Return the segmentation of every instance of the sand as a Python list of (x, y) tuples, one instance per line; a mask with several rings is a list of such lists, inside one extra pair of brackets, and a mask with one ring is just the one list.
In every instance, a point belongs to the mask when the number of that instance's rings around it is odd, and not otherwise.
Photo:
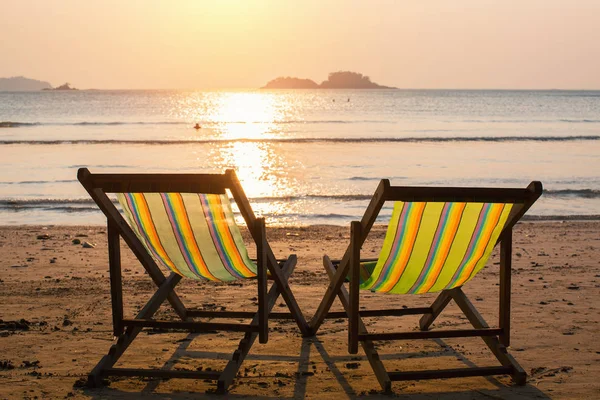
[[(216, 385), (211, 381), (172, 379), (111, 378), (109, 386), (99, 389), (81, 388), (81, 383), (112, 343), (106, 236), (104, 227), (25, 226), (0, 228), (0, 398), (188, 398), (225, 398), (212, 393)], [(514, 386), (509, 377), (482, 377), (393, 383), (394, 396), (409, 399), (600, 398), (600, 221), (567, 222), (523, 222), (515, 227), (511, 352), (529, 374), (527, 386)], [(256, 342), (226, 398), (349, 398), (360, 396), (385, 399), (361, 349), (356, 356), (346, 352), (346, 320), (327, 320), (316, 337), (302, 340), (293, 321), (271, 322), (269, 343), (262, 345)], [(305, 316), (312, 316), (329, 282), (320, 262), (324, 253), (340, 258), (348, 242), (348, 227), (316, 226), (303, 228), (269, 228), (268, 237), (276, 255), (298, 254), (299, 264), (289, 283)], [(241, 334), (227, 333), (205, 334), (171, 333), (155, 334), (141, 332), (119, 366), (179, 369), (220, 368), (236, 346)], [(496, 361), (479, 338), (381, 342), (378, 349), (388, 370), (496, 365)], [(176, 290), (187, 305), (209, 309), (223, 305), (229, 310), (254, 310), (255, 287), (251, 282), (238, 286), (217, 285), (186, 280)], [(463, 289), (491, 325), (497, 322), (498, 257), (495, 253), (487, 268)], [(131, 316), (147, 301), (155, 288), (131, 253), (123, 247), (125, 314)], [(360, 304), (368, 307), (428, 305), (436, 295), (416, 296), (376, 295), (365, 293)], [(416, 330), (418, 317), (369, 319), (370, 331), (381, 332), (392, 329)], [(453, 303), (437, 320), (434, 327), (465, 328), (469, 326)], [(384, 231), (378, 226), (363, 249), (363, 256), (376, 256)], [(173, 315), (167, 305), (158, 310), (162, 319)], [(93, 249), (72, 242), (74, 238), (95, 244)], [(285, 311), (281, 298), (274, 310)], [(336, 299), (335, 309), (342, 309)]]

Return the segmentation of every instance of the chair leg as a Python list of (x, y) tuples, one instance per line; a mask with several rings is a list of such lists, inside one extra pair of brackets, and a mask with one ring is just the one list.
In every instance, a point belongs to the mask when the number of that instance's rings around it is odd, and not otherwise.
[(109, 219), (107, 222), (107, 237), (109, 257), (109, 271), (110, 277), (111, 299), (113, 323), (113, 335), (117, 337), (124, 333), (124, 328), (122, 324), (123, 316), (122, 282), (122, 278), (120, 256), (120, 237), (113, 223)]
[[(141, 327), (129, 327), (119, 338), (116, 344), (111, 347), (108, 354), (104, 356), (88, 376), (88, 387), (98, 387), (102, 385), (102, 381), (105, 374), (120, 358), (142, 329)], [(222, 373), (218, 376), (217, 392), (224, 393), (233, 381), (241, 365), (258, 336), (258, 332), (250, 332), (245, 334)], [(180, 280), (181, 276), (172, 273), (136, 317), (136, 319), (150, 319), (173, 290), (175, 286)], [(280, 287), (274, 282), (267, 295), (266, 302), (267, 313), (272, 310), (281, 292)], [(290, 257), (280, 269), (282, 278), (286, 284), (296, 265), (296, 257)], [(259, 313), (257, 312), (252, 320), (251, 324), (258, 325), (259, 321)]]
[[(232, 357), (226, 366), (218, 380), (217, 385), (217, 393), (225, 393), (237, 374), (241, 365), (255, 341), (258, 335), (256, 332), (249, 332), (244, 335)], [(281, 292), (280, 288), (274, 281), (267, 295), (266, 302), (267, 314), (272, 310)], [(286, 283), (293, 271), (296, 265), (296, 257), (290, 257), (281, 268), (282, 277)], [(250, 324), (259, 324), (259, 315), (257, 313)]]
[(260, 328), (259, 337), (259, 342), (262, 344), (267, 343), (268, 339), (268, 314), (270, 310), (268, 310), (266, 305), (267, 297), (267, 264), (266, 249), (267, 245), (266, 238), (265, 222), (264, 218), (257, 218), (255, 230), (259, 233), (259, 240), (257, 240), (257, 265), (258, 299), (258, 324)]
[[(391, 391), (391, 381), (398, 380), (406, 380), (440, 378), (439, 374), (443, 373), (447, 377), (489, 375), (509, 373), (517, 385), (522, 385), (526, 383), (526, 373), (513, 357), (508, 353), (506, 347), (502, 345), (497, 336), (483, 336), (482, 338), (503, 367), (487, 367), (467, 369), (456, 369), (437, 371), (410, 371), (387, 373), (373, 345), (372, 341), (368, 340), (360, 341), (379, 382), (384, 391)], [(459, 287), (451, 290), (443, 291), (434, 302), (431, 307), (433, 311), (425, 315), (421, 319), (420, 326), (422, 330), (427, 330), (431, 324), (447, 305), (450, 300), (454, 300), (469, 320), (475, 329), (484, 329), (489, 327), (485, 321)], [(338, 297), (348, 314), (350, 308), (350, 299), (347, 289), (342, 285), (338, 293)], [(331, 281), (336, 278), (336, 269), (326, 255), (322, 261)], [(359, 317), (358, 321), (360, 334), (368, 334), (363, 322)]]
[[(111, 368), (118, 360), (133, 341), (142, 329), (141, 327), (129, 327), (119, 337), (116, 344), (112, 345), (108, 352), (94, 368), (88, 376), (88, 386), (95, 387), (101, 386), (105, 370)], [(167, 298), (177, 284), (181, 280), (181, 276), (173, 273), (165, 281), (159, 288), (148, 302), (135, 318), (140, 319), (149, 319), (154, 315), (161, 305)]]
[(427, 331), (431, 325), (449, 303), (452, 298), (445, 289), (440, 294), (432, 304), (431, 306), (432, 312), (428, 314), (424, 314), (421, 318), (419, 322), (419, 326), (421, 331)]
[[(108, 226), (111, 231), (112, 237), (116, 233), (120, 234), (131, 250), (157, 286), (161, 286), (164, 282), (166, 278), (160, 269), (150, 255), (143, 246), (131, 228), (106, 194), (101, 188), (95, 187), (88, 169), (80, 169), (78, 173), (78, 178), (97, 205), (107, 217)], [(167, 298), (176, 312), (182, 320), (186, 321), (186, 309), (180, 299), (174, 291), (171, 291)], [(111, 254), (110, 256), (112, 260), (119, 254)], [(115, 244), (113, 238), (109, 238), (109, 243)]]
[[(363, 348), (369, 362), (384, 392), (389, 394), (391, 391), (391, 380), (378, 354), (372, 341), (368, 340), (359, 342)], [(341, 285), (340, 289), (338, 292), (338, 297), (344, 308), (347, 314), (350, 310), (350, 296), (345, 286)], [(335, 279), (336, 270), (328, 256), (324, 256), (323, 260), (323, 264), (330, 280)], [(358, 328), (360, 333), (364, 334), (368, 333), (367, 329), (359, 315), (357, 315)]]
[(512, 254), (512, 229), (506, 230), (501, 238), (500, 255), (500, 278), (499, 287), (500, 291), (499, 306), (499, 327), (503, 329), (503, 333), (500, 337), (500, 342), (506, 347), (510, 346), (510, 320), (511, 298), (511, 284)]
[[(280, 264), (277, 261), (271, 249), (266, 244), (267, 260), (267, 269), (270, 271), (274, 281), (278, 285), (282, 297), (303, 336), (309, 335), (309, 327), (288, 284), (287, 280), (283, 277)], [(296, 255), (290, 255), (287, 262), (295, 264), (297, 263), (297, 259)]]
[[(345, 278), (349, 270), (349, 265), (348, 258), (339, 263), (338, 269), (333, 268), (333, 274), (329, 276), (330, 280), (327, 290), (318, 307), (316, 312), (309, 323), (309, 335), (311, 336), (315, 335), (326, 317), (336, 297), (340, 292)], [(328, 266), (331, 262), (328, 256), (324, 256), (324, 265), (329, 275)]]
[[(282, 296), (291, 314), (295, 320), (303, 336), (308, 335), (308, 325), (297, 303), (293, 294), (282, 277), (279, 264), (270, 246), (266, 242), (265, 249), (267, 260), (267, 266), (274, 280), (280, 288)], [(261, 240), (260, 235), (255, 226), (255, 217), (252, 208), (237, 176), (233, 169), (228, 169), (225, 174), (229, 182), (228, 187), (232, 193), (241, 213), (245, 220), (255, 241)], [(288, 257), (290, 259), (296, 255)]]
[(355, 355), (358, 351), (358, 343), (359, 327), (358, 320), (359, 316), (360, 286), (360, 245), (361, 227), (360, 222), (354, 221), (351, 225), (351, 241), (350, 248), (352, 249), (350, 259), (350, 274), (351, 278), (350, 282), (349, 299), (349, 309), (347, 310), (348, 320), (348, 352)]
[[(511, 367), (513, 372), (510, 374), (517, 385), (525, 385), (527, 375), (524, 369), (518, 363), (508, 352), (506, 347), (500, 343), (497, 337), (491, 336), (489, 337), (482, 337), (485, 343), (503, 366)], [(476, 329), (488, 328), (489, 326), (464, 293), (460, 287), (448, 291), (451, 296), (470, 322)]]

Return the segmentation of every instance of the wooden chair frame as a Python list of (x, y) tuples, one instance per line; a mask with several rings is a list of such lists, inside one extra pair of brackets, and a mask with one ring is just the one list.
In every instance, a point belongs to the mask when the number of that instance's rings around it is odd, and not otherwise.
[[(323, 262), (330, 280), (327, 290), (315, 314), (309, 324), (311, 334), (316, 334), (324, 319), (348, 317), (348, 348), (351, 355), (358, 352), (358, 342), (362, 345), (371, 366), (383, 390), (389, 393), (392, 381), (509, 374), (517, 384), (526, 384), (526, 373), (507, 351), (510, 341), (511, 266), (512, 248), (512, 228), (541, 195), (543, 190), (541, 182), (533, 181), (524, 189), (440, 187), (391, 187), (388, 179), (384, 179), (380, 183), (361, 221), (352, 221), (350, 244), (342, 259), (334, 261), (325, 256)], [(442, 291), (430, 307), (378, 310), (359, 310), (360, 263), (373, 260), (361, 260), (360, 251), (385, 201), (426, 202), (485, 202), (514, 204), (498, 240), (500, 244), (499, 321), (498, 328), (490, 328), (460, 287)], [(379, 340), (425, 339), (480, 336), (498, 360), (502, 366), (417, 371), (387, 372), (380, 359), (373, 342)], [(405, 332), (369, 334), (361, 318), (372, 316), (397, 316), (422, 314), (419, 324), (420, 332)], [(475, 329), (428, 331), (431, 325), (452, 299), (455, 302)], [(336, 295), (346, 311), (342, 312), (329, 312)], [(349, 291), (342, 285), (350, 272)]]
[[(107, 226), (113, 329), (117, 342), (113, 345), (88, 376), (88, 384), (92, 387), (100, 386), (105, 376), (141, 376), (152, 377), (206, 379), (217, 380), (217, 390), (224, 393), (235, 377), (243, 361), (257, 337), (260, 343), (268, 342), (268, 319), (294, 319), (303, 335), (308, 334), (308, 325), (287, 282), (296, 265), (297, 259), (294, 254), (283, 260), (277, 260), (266, 239), (264, 218), (256, 218), (234, 170), (228, 170), (223, 174), (92, 174), (86, 167), (78, 170), (78, 179), (107, 218)], [(257, 312), (197, 310), (186, 308), (174, 290), (182, 277), (174, 272), (166, 277), (106, 193), (166, 193), (171, 192), (184, 193), (224, 194), (229, 189), (246, 223), (257, 248), (257, 266), (258, 308)], [(244, 336), (223, 371), (191, 371), (121, 368), (113, 367), (143, 328), (157, 328), (198, 332), (205, 332), (214, 330), (244, 332)], [(158, 288), (156, 292), (134, 319), (125, 319), (123, 313), (122, 280), (120, 254), (120, 237), (127, 244)], [(181, 321), (156, 320), (152, 318), (165, 299), (169, 302)], [(214, 318), (253, 318), (249, 324), (232, 323), (199, 322), (192, 319), (197, 317)], [(280, 294), (289, 308), (290, 313), (275, 313), (271, 312)], [(267, 269), (274, 282), (267, 292)]]

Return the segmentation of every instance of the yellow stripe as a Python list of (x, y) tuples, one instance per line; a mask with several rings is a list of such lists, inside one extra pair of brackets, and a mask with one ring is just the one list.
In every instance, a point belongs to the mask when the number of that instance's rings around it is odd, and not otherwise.
[(191, 227), (181, 194), (177, 193), (175, 194), (168, 194), (173, 201), (173, 208), (178, 226), (183, 236), (184, 243), (181, 244), (187, 246), (187, 249), (180, 249), (182, 253), (185, 252), (191, 258), (192, 265), (188, 265), (192, 271), (197, 268), (200, 276), (213, 281), (217, 280), (209, 270), (202, 255), (194, 236), (192, 227)]
[(499, 221), (503, 208), (504, 204), (493, 204), (490, 211), (490, 215), (487, 219), (485, 224), (483, 233), (478, 241), (476, 250), (465, 266), (461, 274), (457, 280), (451, 287), (458, 287), (468, 280), (475, 267), (485, 253), (486, 249), (490, 244), (490, 238)]
[(232, 259), (232, 265), (241, 276), (248, 277), (255, 276), (256, 274), (246, 266), (237, 247), (235, 242), (232, 237), (230, 230), (229, 222), (224, 209), (221, 203), (221, 199), (219, 195), (214, 196), (218, 196), (215, 202), (213, 204), (213, 199), (209, 199), (214, 215), (218, 217), (214, 224), (216, 224), (219, 236), (222, 240), (226, 252)]
[(395, 262), (393, 260), (392, 270), (388, 279), (380, 285), (377, 289), (378, 292), (388, 292), (397, 284), (405, 269), (413, 249), (417, 234), (419, 230), (419, 225), (426, 203), (419, 202), (414, 204), (414, 208), (410, 220), (406, 222), (408, 226), (405, 238), (406, 240)]
[(429, 292), (436, 292), (445, 289), (448, 284), (453, 278), (455, 273), (463, 260), (471, 239), (475, 230), (484, 203), (467, 203), (462, 215), (462, 219), (460, 223), (453, 242), (445, 262), (440, 271), (437, 278), (429, 290)]
[(452, 245), (461, 220), (462, 213), (467, 203), (456, 203), (456, 208), (453, 212), (452, 218), (445, 232), (442, 242), (436, 255), (431, 270), (422, 286), (414, 293), (418, 294), (428, 292), (436, 281), (446, 261), (449, 252)]
[(138, 210), (138, 216), (144, 230), (150, 241), (149, 245), (153, 248), (160, 258), (163, 263), (177, 274), (182, 275), (180, 271), (172, 261), (166, 251), (162, 244), (155, 226), (145, 197), (143, 193), (132, 193), (133, 200)]

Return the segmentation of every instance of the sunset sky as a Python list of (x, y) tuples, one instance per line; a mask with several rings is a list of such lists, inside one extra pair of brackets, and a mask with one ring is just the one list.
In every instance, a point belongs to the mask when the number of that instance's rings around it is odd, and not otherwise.
[(256, 88), (278, 76), (296, 76), (322, 82), (331, 71), (352, 70), (368, 75), (377, 83), (405, 88), (600, 89), (600, 0), (405, 0), (401, 1), (265, 0), (180, 0), (176, 1), (124, 0), (85, 1), (77, 0), (0, 0), (0, 77), (23, 76), (48, 81), (55, 86), (67, 82), (79, 88), (117, 89), (170, 88)]

